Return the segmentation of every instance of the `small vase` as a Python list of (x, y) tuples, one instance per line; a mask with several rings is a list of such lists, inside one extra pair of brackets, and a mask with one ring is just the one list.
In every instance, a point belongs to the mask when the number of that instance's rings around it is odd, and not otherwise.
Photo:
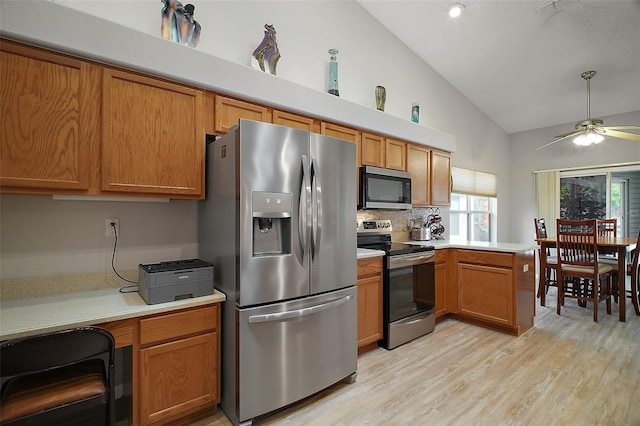
[(376, 86), (375, 92), (375, 96), (376, 106), (377, 110), (384, 111), (384, 108), (386, 100), (386, 89), (382, 86)]
[(327, 52), (332, 56), (330, 56), (329, 69), (329, 76), (328, 93), (339, 97), (338, 76), (338, 64), (336, 60), (336, 55), (339, 51), (336, 49), (331, 49)]
[(419, 104), (417, 103), (413, 103), (412, 105), (411, 120), (412, 122), (419, 123)]

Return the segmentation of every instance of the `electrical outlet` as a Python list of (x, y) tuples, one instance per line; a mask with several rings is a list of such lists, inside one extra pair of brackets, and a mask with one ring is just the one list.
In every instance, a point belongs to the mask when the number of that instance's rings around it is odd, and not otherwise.
[[(105, 236), (112, 237), (116, 236), (115, 235), (120, 236), (120, 234), (119, 219), (105, 219)], [(115, 230), (116, 234), (114, 235), (114, 226), (115, 226)], [(112, 224), (114, 224), (114, 225), (113, 227)]]
[(528, 272), (529, 269), (529, 265), (528, 264), (524, 264), (523, 267), (523, 272)]

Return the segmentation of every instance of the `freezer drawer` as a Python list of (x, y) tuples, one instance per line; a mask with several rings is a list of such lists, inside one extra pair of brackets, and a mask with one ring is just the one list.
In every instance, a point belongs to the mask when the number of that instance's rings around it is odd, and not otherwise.
[(238, 420), (242, 422), (277, 409), (313, 394), (355, 373), (357, 366), (357, 289), (353, 286), (344, 289), (293, 301), (246, 309), (237, 309), (239, 329), (238, 352)]

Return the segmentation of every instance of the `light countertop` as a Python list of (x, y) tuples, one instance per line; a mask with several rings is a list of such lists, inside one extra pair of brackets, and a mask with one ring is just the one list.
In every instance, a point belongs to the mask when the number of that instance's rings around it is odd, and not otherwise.
[(417, 241), (413, 241), (409, 240), (404, 242), (408, 244), (423, 246), (433, 246), (437, 249), (451, 248), (460, 249), (480, 250), (516, 253), (526, 251), (530, 251), (538, 248), (535, 244), (508, 243), (498, 242), (479, 242), (463, 241), (441, 240)]
[(117, 288), (58, 294), (38, 297), (29, 297), (0, 301), (0, 340), (26, 336), (61, 330), (74, 327), (92, 325), (143, 316), (214, 303), (222, 302), (227, 299), (224, 294), (216, 290), (213, 295), (204, 296), (171, 302), (149, 305), (136, 293), (120, 293)]
[(381, 257), (385, 255), (385, 252), (381, 250), (376, 250), (361, 248), (357, 248), (357, 259), (364, 259), (377, 257)]

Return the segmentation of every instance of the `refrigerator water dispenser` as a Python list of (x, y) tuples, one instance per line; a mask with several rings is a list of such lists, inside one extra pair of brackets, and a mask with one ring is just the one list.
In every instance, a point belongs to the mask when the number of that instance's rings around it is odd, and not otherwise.
[(285, 255), (291, 254), (291, 229), (292, 197), (292, 193), (252, 192), (253, 244), (253, 256), (262, 256)]

